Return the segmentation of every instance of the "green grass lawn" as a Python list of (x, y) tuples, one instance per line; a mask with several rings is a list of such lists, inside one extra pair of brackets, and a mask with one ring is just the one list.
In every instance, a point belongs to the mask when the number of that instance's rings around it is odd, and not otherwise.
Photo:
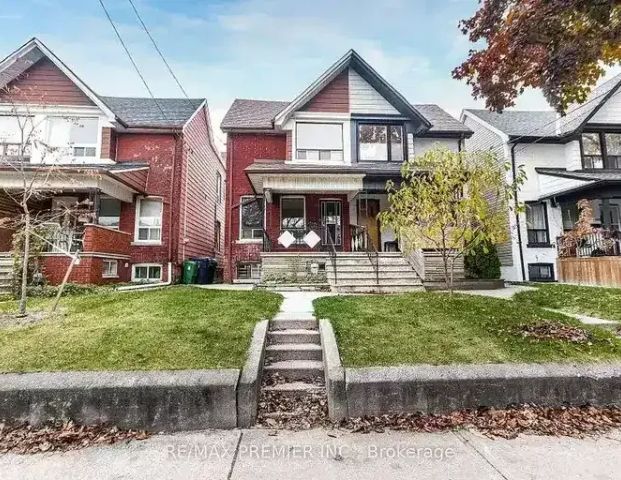
[[(108, 293), (67, 297), (60, 301), (65, 314), (52, 318), (30, 327), (11, 327), (0, 330), (0, 372), (56, 371), (73, 370), (138, 370), (240, 368), (243, 364), (254, 325), (259, 320), (273, 317), (278, 310), (282, 299), (280, 295), (257, 291), (218, 291), (187, 287), (175, 287), (161, 290), (126, 293)], [(32, 311), (47, 308), (51, 299), (31, 299), (29, 307)], [(5, 302), (0, 305), (1, 312), (14, 311), (16, 302)]]
[[(581, 362), (621, 360), (621, 341), (608, 332), (598, 328), (589, 328), (567, 317), (514, 301), (466, 295), (423, 292), (402, 295), (325, 297), (315, 300), (315, 308), (318, 317), (332, 320), (344, 365), (352, 367), (408, 364), (495, 363), (524, 362)], [(537, 340), (523, 337), (518, 330), (521, 324), (537, 324), (549, 320), (582, 327), (591, 333), (589, 343), (579, 344), (558, 340)]]
[(560, 284), (535, 284), (537, 290), (521, 292), (515, 295), (514, 300), (525, 304), (562, 310), (572, 313), (580, 314), (621, 321), (621, 289), (613, 288), (594, 287)]

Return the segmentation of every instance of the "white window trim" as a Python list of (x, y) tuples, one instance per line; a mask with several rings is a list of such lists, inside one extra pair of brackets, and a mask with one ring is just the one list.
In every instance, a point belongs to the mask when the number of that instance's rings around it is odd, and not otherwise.
[[(132, 264), (132, 273), (131, 278), (132, 282), (156, 283), (162, 281), (163, 272), (163, 268), (162, 264), (154, 263), (141, 263), (137, 264)], [(136, 267), (146, 267), (147, 269), (150, 267), (160, 267), (160, 274), (159, 278), (155, 279), (136, 279)]]
[(301, 195), (281, 195), (280, 200), (280, 219), (279, 230), (283, 230), (282, 222), (283, 218), (282, 211), (282, 203), (283, 199), (287, 198), (291, 199), (292, 198), (301, 198), (303, 201), (303, 209), (304, 213), (303, 220), (303, 227), (301, 228), (305, 229), (307, 225), (306, 201), (306, 200), (305, 196)]
[(253, 244), (262, 243), (263, 239), (246, 238), (242, 238), (242, 230), (243, 232), (242, 223), (242, 206), (244, 199), (249, 198), (259, 198), (263, 199), (263, 211), (264, 215), (263, 220), (263, 229), (265, 225), (266, 212), (265, 201), (265, 197), (261, 195), (256, 196), (254, 195), (241, 195), (239, 204), (238, 237), (236, 243), (241, 244)]
[(221, 204), (223, 199), (223, 178), (220, 172), (216, 170), (216, 204)]
[(118, 260), (110, 259), (104, 259), (103, 262), (104, 266), (107, 263), (114, 263), (116, 266), (116, 273), (112, 275), (108, 274), (105, 273), (105, 269), (102, 273), (102, 278), (119, 278), (118, 271)]
[[(141, 197), (136, 200), (135, 219), (134, 240), (131, 244), (138, 245), (146, 245), (157, 246), (162, 245), (163, 231), (164, 203), (162, 197), (152, 196), (147, 197)], [(142, 200), (153, 200), (160, 201), (162, 205), (161, 215), (160, 236), (160, 240), (139, 240), (139, 228), (140, 208)]]

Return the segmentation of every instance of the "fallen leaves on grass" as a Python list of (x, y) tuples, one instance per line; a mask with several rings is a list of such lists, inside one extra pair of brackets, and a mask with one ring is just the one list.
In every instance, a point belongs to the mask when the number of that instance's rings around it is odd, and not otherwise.
[(474, 428), (489, 436), (507, 438), (514, 438), (521, 434), (580, 437), (604, 433), (615, 428), (621, 428), (621, 407), (595, 407), (591, 406), (575, 407), (543, 407), (531, 405), (523, 405), (511, 408), (503, 409), (488, 408), (484, 409), (456, 411), (445, 415), (415, 414), (388, 415), (347, 419), (340, 423), (340, 427), (355, 432), (383, 432), (387, 429), (420, 432), (438, 432), (466, 428)]
[(10, 426), (0, 423), (0, 453), (31, 454), (45, 452), (74, 450), (96, 445), (106, 445), (133, 440), (143, 440), (149, 437), (148, 433), (142, 431), (122, 430), (116, 427), (104, 426), (79, 426), (71, 422), (51, 424), (41, 428), (35, 428), (29, 425)]
[(518, 330), (523, 337), (529, 337), (538, 340), (560, 340), (575, 343), (587, 343), (589, 340), (589, 333), (584, 329), (577, 327), (554, 322), (548, 322), (534, 325), (520, 325)]

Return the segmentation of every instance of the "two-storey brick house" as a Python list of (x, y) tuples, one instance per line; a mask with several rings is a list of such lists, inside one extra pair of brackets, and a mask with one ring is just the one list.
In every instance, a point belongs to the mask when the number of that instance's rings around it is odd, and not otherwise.
[[(165, 282), (177, 278), (184, 258), (214, 256), (222, 260), (224, 213), (223, 183), (225, 168), (214, 143), (207, 105), (205, 99), (135, 98), (99, 96), (75, 75), (56, 55), (37, 39), (32, 39), (0, 62), (0, 211), (3, 218), (19, 216), (21, 211), (12, 197), (17, 197), (26, 177), (40, 194), (33, 197), (31, 209), (52, 219), (42, 261), (42, 272), (51, 284), (60, 282), (70, 261), (65, 252), (79, 251), (80, 260), (69, 281), (80, 283), (141, 282)], [(11, 249), (12, 229), (0, 229), (0, 250), (7, 252)], [(25, 124), (29, 134), (26, 155), (16, 156)]]
[[(523, 166), (527, 179), (518, 193), (518, 203), (525, 203), (525, 212), (510, 217), (511, 241), (499, 248), (503, 277), (508, 280), (523, 281), (559, 281), (599, 284), (621, 285), (621, 74), (604, 83), (593, 91), (584, 104), (571, 107), (565, 116), (560, 117), (553, 111), (530, 111), (508, 110), (502, 113), (495, 113), (484, 110), (463, 110), (462, 121), (475, 133), (466, 142), (466, 148), (473, 150), (494, 150), (501, 161), (511, 163), (513, 170)], [(572, 230), (579, 218), (578, 203), (581, 199), (589, 201), (593, 212), (592, 224), (593, 232), (572, 245), (563, 240), (563, 235)]]
[[(329, 283), (375, 290), (384, 283), (396, 290), (420, 285), (420, 278), (412, 279), (413, 266), (404, 264), (393, 232), (380, 230), (377, 215), (387, 204), (386, 181), (399, 181), (401, 165), (405, 159), (421, 153), (438, 143), (458, 151), (472, 131), (436, 105), (413, 105), (352, 49), (292, 101), (235, 100), (222, 122), (222, 130), (227, 133), (227, 180), (226, 278), (235, 281), (258, 281), (278, 271), (287, 275), (287, 262), (294, 263), (309, 275), (327, 269)], [(373, 262), (372, 276), (361, 273), (370, 266), (358, 264), (355, 271), (344, 267), (348, 262), (353, 265), (358, 257)], [(381, 282), (383, 273), (391, 270), (387, 264), (393, 264), (393, 275)], [(335, 278), (338, 262), (342, 263), (340, 282)], [(374, 277), (373, 285), (369, 284), (369, 277)]]

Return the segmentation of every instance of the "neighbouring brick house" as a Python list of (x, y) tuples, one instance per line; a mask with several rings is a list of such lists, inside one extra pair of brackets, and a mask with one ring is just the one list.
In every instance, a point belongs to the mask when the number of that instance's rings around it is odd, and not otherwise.
[[(31, 210), (45, 213), (51, 218), (46, 250), (41, 259), (43, 273), (51, 284), (61, 281), (71, 259), (63, 252), (80, 250), (80, 262), (73, 271), (70, 281), (80, 283), (102, 283), (136, 281), (156, 282), (174, 280), (179, 276), (181, 263), (187, 258), (211, 256), (223, 261), (224, 190), (225, 166), (214, 143), (207, 105), (205, 99), (139, 98), (98, 96), (38, 39), (33, 39), (0, 62), (0, 211), (3, 218), (19, 215), (19, 209), (10, 196), (18, 193), (25, 175), (40, 194), (32, 200)], [(23, 130), (17, 121), (27, 118), (32, 134), (25, 158), (15, 156)], [(13, 230), (0, 228), (0, 251), (10, 251)]]
[[(325, 270), (332, 287), (338, 275), (344, 288), (368, 287), (376, 291), (386, 284), (397, 290), (420, 286), (420, 278), (411, 278), (413, 268), (422, 257), (417, 255), (405, 262), (392, 232), (380, 230), (376, 214), (387, 207), (386, 181), (399, 181), (401, 164), (406, 159), (422, 153), (437, 144), (456, 150), (462, 148), (464, 140), (472, 134), (471, 130), (436, 105), (412, 105), (352, 49), (292, 101), (235, 100), (222, 122), (221, 128), (227, 135), (227, 180), (226, 279), (241, 282), (258, 282), (277, 272), (288, 274), (286, 265), (301, 264), (302, 276)], [(422, 278), (424, 272), (414, 267)], [(367, 259), (378, 259), (367, 265)]]

